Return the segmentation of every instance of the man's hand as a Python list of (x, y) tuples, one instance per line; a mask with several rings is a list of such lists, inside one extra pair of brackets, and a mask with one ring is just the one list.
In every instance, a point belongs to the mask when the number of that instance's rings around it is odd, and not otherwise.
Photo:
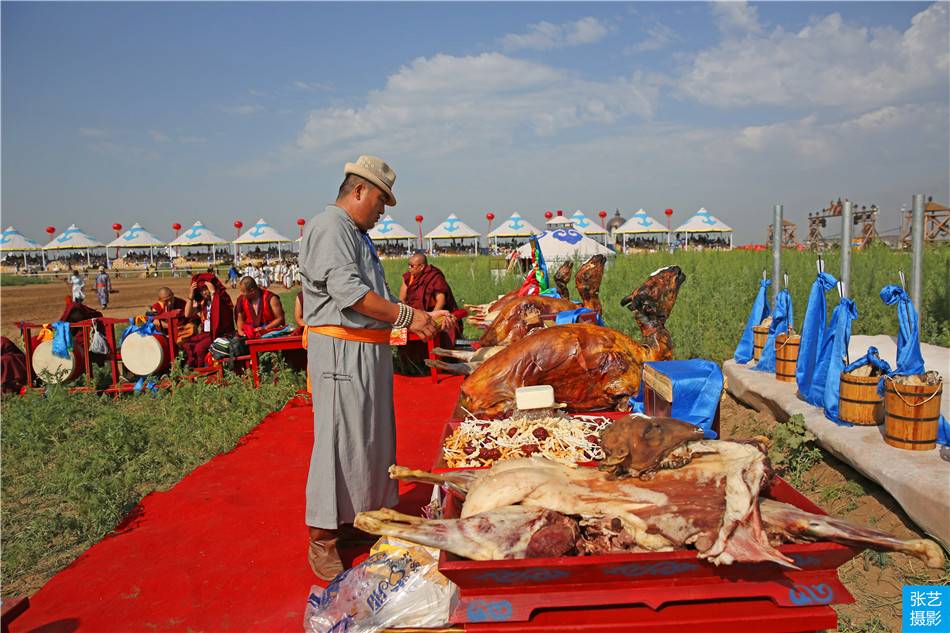
[(434, 310), (428, 313), (430, 316), (436, 323), (440, 331), (448, 331), (454, 328), (457, 319), (452, 313), (446, 310)]
[(438, 331), (438, 327), (430, 314), (421, 310), (413, 310), (412, 320), (408, 327), (409, 331), (425, 340), (434, 337)]

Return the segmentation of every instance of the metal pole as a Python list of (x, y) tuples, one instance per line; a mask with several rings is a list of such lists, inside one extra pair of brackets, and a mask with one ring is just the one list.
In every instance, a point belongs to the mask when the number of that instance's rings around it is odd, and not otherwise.
[(783, 205), (777, 203), (773, 208), (773, 233), (772, 256), (772, 299), (774, 307), (780, 289), (779, 278), (781, 271), (781, 240), (775, 237), (781, 235), (783, 220)]
[(842, 285), (842, 297), (850, 297), (851, 258), (852, 242), (852, 203), (849, 201), (844, 201), (842, 211), (841, 259), (841, 273), (840, 277)]
[(912, 281), (911, 298), (918, 315), (918, 321), (921, 317), (921, 304), (923, 265), (924, 235), (924, 226), (925, 222), (924, 211), (924, 196), (920, 194), (913, 194), (912, 224), (911, 228), (912, 242)]

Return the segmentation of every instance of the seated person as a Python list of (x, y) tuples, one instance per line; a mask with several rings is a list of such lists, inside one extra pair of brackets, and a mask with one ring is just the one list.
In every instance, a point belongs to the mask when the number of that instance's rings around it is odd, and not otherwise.
[(234, 311), (236, 324), (238, 333), (249, 338), (257, 338), (271, 331), (279, 330), (285, 327), (285, 317), (281, 302), (279, 297), (265, 288), (260, 288), (255, 280), (249, 276), (244, 276), (238, 284), (240, 295), (236, 303)]
[[(180, 310), (182, 311), (175, 320), (178, 326), (182, 325), (186, 322), (184, 311), (186, 307), (186, 300), (175, 296), (173, 291), (167, 287), (161, 287), (158, 292), (158, 300), (150, 306), (150, 312), (156, 315), (161, 315), (174, 310)], [(163, 331), (167, 329), (167, 321), (159, 320), (154, 320), (155, 328)]]
[(187, 365), (197, 368), (205, 366), (207, 354), (214, 339), (218, 337), (230, 337), (234, 335), (233, 306), (224, 284), (212, 273), (201, 273), (193, 276), (190, 288), (189, 299), (186, 303), (184, 315), (187, 321), (194, 322), (196, 330), (194, 334), (181, 342), (181, 346), (185, 353)]
[(294, 304), (294, 319), (298, 327), (293, 333), (298, 335), (302, 334), (303, 330), (306, 325), (303, 314), (303, 291), (297, 294)]
[[(403, 281), (399, 293), (400, 301), (415, 309), (427, 311), (441, 310), (456, 311), (458, 306), (442, 271), (427, 262), (426, 255), (417, 252), (410, 256), (407, 272), (403, 274)], [(407, 345), (399, 347), (400, 359), (422, 369), (424, 365), (424, 359), (428, 357), (427, 344), (421, 341), (410, 341)], [(453, 329), (440, 333), (436, 343), (439, 347), (454, 348), (455, 340), (462, 334), (462, 324), (459, 320)]]

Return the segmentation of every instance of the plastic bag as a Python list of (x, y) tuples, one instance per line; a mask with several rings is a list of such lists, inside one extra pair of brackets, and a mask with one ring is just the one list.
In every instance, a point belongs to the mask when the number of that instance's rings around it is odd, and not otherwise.
[(438, 550), (421, 546), (385, 536), (378, 541), (365, 561), (337, 576), (325, 590), (313, 585), (305, 610), (304, 629), (307, 633), (373, 633), (389, 627), (439, 627), (447, 625), (451, 611), (457, 599), (458, 587), (438, 572)]
[(90, 330), (91, 335), (90, 336), (89, 349), (90, 353), (105, 355), (109, 355), (109, 350), (107, 342), (105, 338), (96, 325), (95, 320), (93, 320)]

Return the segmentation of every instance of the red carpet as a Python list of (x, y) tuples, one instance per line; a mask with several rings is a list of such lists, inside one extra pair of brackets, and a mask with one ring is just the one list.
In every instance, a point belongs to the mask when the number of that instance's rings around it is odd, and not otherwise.
[[(284, 410), (270, 414), (232, 450), (199, 467), (168, 492), (148, 495), (119, 530), (96, 544), (31, 597), (30, 609), (13, 623), (12, 633), (75, 631), (302, 631), (305, 601), (315, 579), (306, 562), (306, 529), (304, 525), (304, 492), (313, 435), (311, 406), (292, 401)], [(398, 463), (413, 468), (429, 468), (436, 455), (440, 434), (456, 401), (460, 377), (447, 378), (435, 386), (426, 378), (395, 377)], [(402, 509), (427, 501), (431, 487), (404, 490)]]

